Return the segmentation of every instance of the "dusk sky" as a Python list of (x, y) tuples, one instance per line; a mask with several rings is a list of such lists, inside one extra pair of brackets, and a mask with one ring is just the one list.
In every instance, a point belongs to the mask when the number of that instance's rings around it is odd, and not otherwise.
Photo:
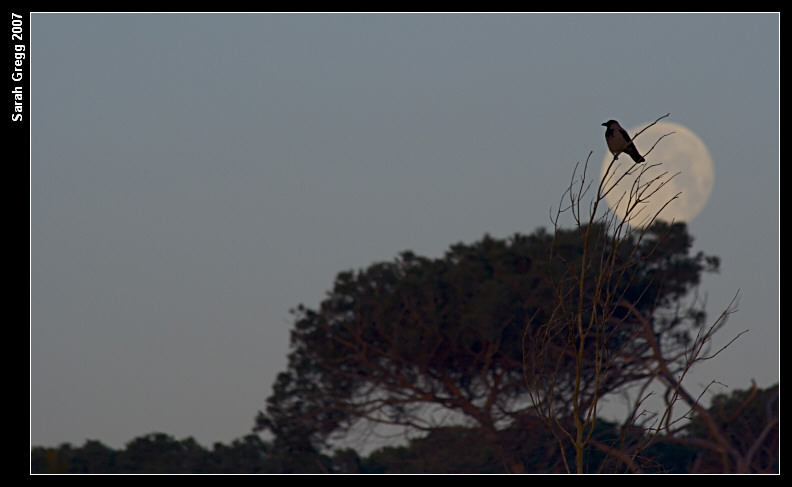
[(688, 385), (695, 391), (715, 380), (714, 393), (779, 382), (779, 208), (780, 14), (32, 14), (29, 29), (31, 155), (30, 165), (30, 444), (48, 447), (94, 439), (114, 448), (153, 431), (181, 438), (192, 436), (205, 447), (249, 434), (279, 372), (285, 370), (293, 307), (318, 307), (339, 272), (393, 259), (404, 249), (434, 259), (455, 243), (551, 228), (550, 214), (568, 185), (575, 166), (591, 153), (597, 171), (607, 152), (602, 123), (614, 118), (627, 128), (644, 126), (661, 116), (694, 132), (706, 144), (715, 170), (710, 200), (689, 224), (694, 250), (721, 257), (721, 272), (705, 275), (700, 288), (711, 321), (739, 294), (738, 311), (718, 335), (714, 348), (749, 330), (719, 356), (697, 368)]

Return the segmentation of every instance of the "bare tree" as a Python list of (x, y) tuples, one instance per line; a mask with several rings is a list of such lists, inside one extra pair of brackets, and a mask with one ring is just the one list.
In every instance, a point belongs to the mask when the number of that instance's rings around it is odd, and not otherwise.
[[(666, 223), (659, 219), (662, 212), (679, 194), (661, 202), (659, 210), (647, 215), (647, 203), (678, 174), (663, 172), (654, 176), (661, 163), (632, 163), (623, 173), (617, 170), (620, 164), (615, 156), (598, 180), (589, 176), (591, 152), (582, 167), (577, 166), (559, 207), (551, 217), (556, 235), (563, 235), (561, 219), (569, 216), (583, 243), (582, 255), (567, 252), (563, 241), (555, 240), (550, 258), (564, 269), (559, 278), (550, 276), (554, 303), (550, 316), (526, 325), (524, 339), (524, 372), (535, 411), (556, 438), (566, 471), (582, 473), (591, 467), (585, 456), (595, 450), (604, 455), (600, 469), (640, 472), (646, 463), (640, 453), (655, 441), (674, 440), (693, 413), (708, 426), (709, 446), (719, 451), (731, 452), (728, 439), (723, 436), (696, 394), (690, 393), (683, 383), (691, 367), (720, 353), (728, 344), (713, 353), (709, 348), (713, 335), (723, 327), (729, 315), (735, 312), (736, 298), (710, 326), (704, 326), (705, 313), (693, 303), (683, 310), (678, 300), (661, 299), (663, 286), (673, 285), (667, 278), (675, 269), (674, 262), (653, 254), (676, 245), (690, 245), (690, 241), (675, 243), (681, 223)], [(629, 390), (636, 399), (620, 430), (603, 439), (598, 416), (604, 395)], [(655, 387), (662, 388), (663, 410), (649, 414), (644, 406)], [(611, 208), (604, 201), (616, 193), (618, 203)], [(676, 298), (688, 292), (688, 288), (671, 291)], [(669, 115), (667, 113), (642, 130), (636, 136)], [(659, 138), (645, 156), (653, 150), (669, 133)], [(651, 255), (655, 265), (645, 265)], [(628, 190), (620, 189), (626, 181)]]

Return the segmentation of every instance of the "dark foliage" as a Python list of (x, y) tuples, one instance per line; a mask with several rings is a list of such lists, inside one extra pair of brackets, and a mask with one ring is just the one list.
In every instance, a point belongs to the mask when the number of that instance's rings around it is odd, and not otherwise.
[[(402, 446), (383, 447), (362, 458), (352, 449), (338, 449), (328, 455), (316, 453), (305, 457), (293, 450), (278, 450), (274, 443), (266, 442), (256, 435), (248, 435), (227, 445), (216, 443), (210, 451), (189, 438), (179, 441), (162, 433), (149, 434), (130, 441), (124, 449), (116, 451), (95, 440), (88, 440), (81, 448), (65, 444), (57, 448), (35, 447), (31, 449), (31, 473), (119, 474), (124, 473), (234, 473), (238, 474), (275, 473), (354, 473), (367, 474), (462, 473), (563, 473), (556, 445), (542, 425), (529, 422), (499, 431), (499, 442), (484, 441), (479, 428), (439, 428)], [(777, 385), (764, 390), (756, 389), (738, 390), (729, 395), (718, 396), (708, 410), (732, 436), (739, 448), (746, 450), (755, 445), (751, 471), (757, 473), (779, 473), (778, 389)], [(637, 460), (646, 473), (718, 473), (734, 471), (734, 465), (722, 465), (723, 457), (707, 447), (708, 431), (703, 421), (695, 416), (684, 430), (682, 443), (670, 437), (653, 443)], [(586, 453), (586, 471), (593, 473), (602, 471), (623, 472), (628, 471), (606, 449), (595, 446), (609, 444), (619, 433), (619, 425), (600, 420), (592, 447)], [(512, 464), (506, 464), (500, 447), (510, 449)], [(527, 415), (525, 421), (536, 421)], [(635, 435), (645, 435), (638, 430)]]
[[(301, 306), (294, 311), (295, 319), (288, 370), (279, 375), (266, 409), (257, 419), (258, 430), (267, 430), (296, 451), (317, 455), (334, 436), (341, 437), (360, 420), (399, 425), (415, 431), (432, 431), (446, 427), (478, 428), (481, 440), (500, 452), (508, 452), (499, 433), (523, 422), (531, 407), (525, 384), (524, 336), (530, 341), (532, 327), (550, 320), (566, 272), (581, 258), (582, 240), (578, 229), (548, 234), (542, 230), (501, 240), (487, 236), (471, 245), (455, 244), (442, 258), (432, 259), (405, 252), (391, 262), (376, 263), (361, 271), (340, 273), (327, 297), (316, 310)], [(670, 225), (658, 222), (640, 242), (627, 237), (611, 256), (626, 263), (607, 285), (610, 292), (640, 311), (678, 307), (680, 299), (698, 284), (702, 272), (717, 270), (718, 259), (689, 253), (692, 241), (683, 223)], [(613, 314), (607, 342), (613, 351), (630, 354), (631, 359), (606, 382), (596, 382), (600, 395), (646, 377), (646, 373), (634, 358), (649, 353), (645, 343), (634, 339), (636, 323), (630, 323), (630, 313)], [(657, 313), (656, 332), (671, 352), (685, 346), (689, 332), (702, 323), (703, 311), (694, 309), (695, 320), (682, 320), (677, 315)], [(566, 337), (559, 337), (558, 355), (563, 363)], [(598, 312), (598, 302), (583, 302), (587, 313)], [(594, 238), (598, 245), (607, 245), (609, 240)]]
[[(694, 462), (689, 465), (689, 470), (698, 473), (717, 473), (737, 471), (741, 467), (751, 473), (778, 473), (780, 468), (779, 457), (779, 389), (778, 385), (762, 390), (754, 385), (753, 389), (735, 391), (730, 394), (720, 394), (714, 397), (708, 411), (714, 420), (719, 431), (727, 438), (730, 448), (725, 452), (721, 451), (714, 442), (710, 431), (697, 414), (690, 426), (686, 428), (680, 442), (684, 444), (700, 446)], [(737, 465), (743, 461), (746, 465)]]

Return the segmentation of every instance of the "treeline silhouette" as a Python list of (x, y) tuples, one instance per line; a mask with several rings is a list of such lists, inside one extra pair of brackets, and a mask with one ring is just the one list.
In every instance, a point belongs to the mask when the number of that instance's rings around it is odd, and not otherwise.
[[(383, 447), (363, 457), (350, 448), (337, 449), (328, 454), (299, 452), (281, 448), (255, 434), (247, 435), (228, 444), (216, 443), (209, 449), (197, 443), (193, 438), (177, 439), (164, 433), (152, 433), (130, 440), (123, 449), (115, 450), (96, 440), (87, 440), (83, 446), (76, 447), (66, 443), (56, 447), (35, 446), (31, 450), (31, 474), (274, 474), (299, 473), (382, 474), (421, 473), (507, 473), (501, 454), (480, 439), (476, 429), (436, 429), (425, 437), (410, 441), (407, 445)], [(709, 410), (735, 443), (752, 444), (761, 434), (765, 436), (754, 456), (753, 471), (777, 474), (779, 470), (778, 424), (767, 434), (762, 429), (768, 414), (778, 413), (778, 385), (765, 389), (738, 390), (729, 395), (716, 396)], [(641, 453), (646, 465), (655, 465), (648, 473), (718, 473), (722, 471), (722, 458), (695, 444), (706, 438), (706, 425), (694, 418), (688, 428), (691, 444), (657, 442)], [(504, 431), (502, 444), (508, 444), (526, 468), (525, 473), (559, 473), (563, 471), (557, 449), (545, 430), (528, 426)], [(588, 458), (590, 464), (598, 468), (607, 463), (605, 453), (592, 449)], [(599, 429), (606, 438), (609, 430), (618, 431), (617, 425), (602, 420)], [(745, 398), (751, 398), (746, 408)]]

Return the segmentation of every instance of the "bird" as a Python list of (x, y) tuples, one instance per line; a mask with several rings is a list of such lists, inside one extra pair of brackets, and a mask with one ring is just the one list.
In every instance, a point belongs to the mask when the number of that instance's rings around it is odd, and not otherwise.
[(618, 155), (623, 152), (626, 153), (637, 163), (645, 162), (644, 158), (638, 151), (626, 130), (620, 126), (616, 120), (610, 120), (600, 125), (606, 126), (605, 138), (609, 151), (613, 154), (615, 159), (618, 159)]

